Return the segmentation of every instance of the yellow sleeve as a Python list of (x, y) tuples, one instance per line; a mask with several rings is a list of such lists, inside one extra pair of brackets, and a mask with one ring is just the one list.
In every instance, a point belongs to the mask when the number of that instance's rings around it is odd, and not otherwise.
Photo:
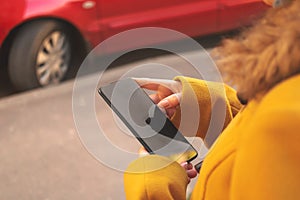
[(295, 106), (288, 110), (284, 106), (279, 110), (265, 112), (257, 116), (255, 122), (248, 130), (244, 130), (245, 132), (240, 144), (241, 148), (237, 151), (235, 164), (233, 170), (231, 199), (236, 200), (242, 199), (245, 200), (263, 200), (267, 199), (278, 200), (300, 199), (300, 142), (299, 121), (300, 123), (299, 107), (297, 111)]
[[(180, 106), (177, 110), (172, 118), (172, 122), (174, 123), (176, 127), (180, 129), (182, 122), (191, 123), (188, 127), (196, 123), (196, 134), (192, 134), (188, 133), (190, 131), (182, 131), (184, 135), (189, 136), (195, 136), (195, 135), (204, 139), (207, 133), (212, 130), (220, 134), (224, 128), (228, 125), (234, 116), (238, 113), (242, 106), (237, 98), (235, 90), (225, 84), (214, 82), (205, 81), (203, 80), (185, 77), (175, 77), (175, 80), (180, 81), (183, 87), (181, 101)], [(220, 128), (218, 129), (213, 126), (217, 126), (218, 123), (220, 123)], [(185, 116), (183, 112), (187, 113)], [(196, 101), (196, 104), (192, 103)], [(195, 113), (198, 112), (197, 116)]]
[(149, 156), (142, 157), (132, 162), (128, 167), (124, 175), (124, 185), (125, 189), (126, 199), (131, 200), (161, 200), (159, 199), (169, 200), (173, 199), (184, 200), (186, 199), (186, 188), (188, 183), (188, 179), (186, 173), (182, 167), (178, 163), (171, 160), (165, 157), (157, 155), (147, 155)]

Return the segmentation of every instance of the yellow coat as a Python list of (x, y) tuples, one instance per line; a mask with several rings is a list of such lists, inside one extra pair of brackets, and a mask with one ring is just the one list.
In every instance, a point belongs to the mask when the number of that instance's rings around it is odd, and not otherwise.
[[(236, 99), (234, 91), (227, 87), (225, 97), (228, 108), (225, 123), (231, 121), (216, 141), (206, 157), (202, 166), (198, 180), (193, 192), (191, 199), (219, 200), (255, 200), (300, 199), (300, 75), (298, 75), (280, 83), (258, 100), (251, 101), (232, 119), (240, 106)], [(126, 197), (131, 200), (140, 199), (185, 199), (185, 191), (187, 183), (187, 179), (181, 166), (175, 163), (155, 171), (147, 171), (145, 166), (166, 163), (166, 158), (159, 156), (148, 156), (135, 161), (127, 168), (131, 171), (137, 171), (145, 173), (125, 173), (124, 178)], [(203, 100), (203, 92), (207, 91), (203, 85), (203, 81), (182, 77), (178, 79), (183, 83), (183, 97), (188, 96), (192, 89), (196, 92), (201, 110), (201, 102), (207, 103), (207, 99)], [(209, 120), (209, 111), (207, 115), (199, 125), (198, 136), (205, 136), (201, 130), (205, 130)], [(173, 119), (176, 125), (179, 113)], [(188, 103), (188, 99), (183, 98), (182, 103)]]

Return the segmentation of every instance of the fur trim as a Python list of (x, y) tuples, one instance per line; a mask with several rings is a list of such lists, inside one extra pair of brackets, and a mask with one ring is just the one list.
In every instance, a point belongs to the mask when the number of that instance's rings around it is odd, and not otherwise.
[(214, 50), (212, 54), (225, 79), (230, 84), (237, 87), (239, 95), (244, 99), (250, 100), (266, 92), (278, 83), (300, 72), (300, 1), (296, 1), (286, 6), (274, 9), (270, 9), (262, 19), (254, 26), (236, 38), (224, 40), (222, 45)]

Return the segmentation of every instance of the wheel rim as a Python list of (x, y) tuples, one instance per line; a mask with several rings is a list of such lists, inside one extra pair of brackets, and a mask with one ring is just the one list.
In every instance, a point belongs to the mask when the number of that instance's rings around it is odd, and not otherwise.
[(66, 36), (66, 35), (59, 31), (55, 31), (46, 38), (43, 41), (39, 51), (38, 51), (36, 63), (36, 73), (39, 84), (43, 86), (59, 83), (65, 76), (69, 66), (71, 49), (70, 50), (70, 45)]

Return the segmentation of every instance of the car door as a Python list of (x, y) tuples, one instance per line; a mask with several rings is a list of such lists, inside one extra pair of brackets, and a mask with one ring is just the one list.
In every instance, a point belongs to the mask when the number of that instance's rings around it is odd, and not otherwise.
[(219, 1), (220, 5), (219, 4), (220, 11), (218, 15), (218, 27), (219, 31), (229, 30), (235, 28), (249, 24), (263, 14), (263, 12), (269, 7), (261, 0), (221, 0)]
[(101, 30), (103, 30), (103, 35), (105, 38), (125, 30), (140, 27), (158, 26), (173, 29), (182, 32), (191, 36), (201, 35), (213, 32), (216, 29), (217, 19), (218, 0), (166, 0), (160, 1), (156, 0), (152, 1), (148, 0), (98, 0), (99, 25)]

